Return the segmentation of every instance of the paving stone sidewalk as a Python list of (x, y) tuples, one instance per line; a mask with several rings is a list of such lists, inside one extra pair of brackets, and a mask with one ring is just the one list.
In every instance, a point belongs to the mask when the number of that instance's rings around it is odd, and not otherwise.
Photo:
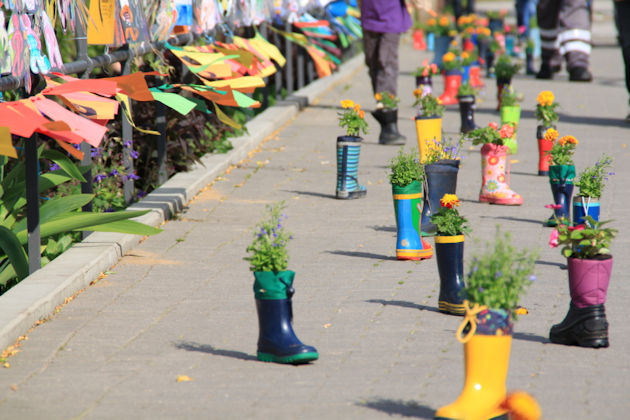
[[(395, 260), (395, 220), (385, 166), (399, 148), (377, 145), (378, 123), (368, 116), (372, 132), (365, 137), (358, 179), (368, 187), (367, 198), (353, 201), (335, 200), (335, 137), (341, 133), (335, 122), (341, 99), (351, 98), (368, 109), (373, 106), (367, 73), (362, 67), (350, 79), (330, 90), (269, 138), (257, 152), (203, 189), (185, 208), (179, 217), (163, 225), (164, 232), (139, 244), (101, 279), (74, 298), (53, 317), (28, 333), (19, 353), (9, 359), (10, 368), (0, 370), (0, 419), (331, 419), (432, 418), (434, 410), (458, 397), (463, 381), (462, 345), (453, 337), (461, 319), (437, 313), (438, 274), (435, 261), (401, 262)], [(620, 52), (613, 44), (593, 50), (594, 83), (574, 84), (561, 75), (551, 82), (518, 76), (513, 85), (525, 95), (519, 138), (519, 151), (512, 165), (511, 185), (526, 201), (520, 208), (479, 204), (480, 162), (478, 148), (466, 147), (457, 185), (463, 211), (474, 229), (466, 244), (466, 261), (492, 237), (497, 225), (513, 234), (517, 246), (540, 250), (535, 272), (538, 278), (522, 301), (530, 313), (516, 322), (507, 385), (510, 390), (523, 389), (536, 397), (542, 406), (544, 419), (625, 419), (630, 408), (630, 330), (626, 303), (630, 297), (628, 197), (630, 127), (621, 122), (627, 109)], [(610, 178), (602, 202), (602, 219), (612, 219), (620, 232), (613, 246), (615, 262), (607, 303), (611, 348), (596, 350), (554, 345), (547, 341), (549, 327), (564, 318), (569, 301), (565, 262), (558, 250), (547, 248), (549, 230), (540, 223), (550, 215), (543, 206), (552, 200), (547, 178), (537, 176), (534, 105), (538, 91), (552, 89), (561, 105), (559, 132), (576, 136), (580, 141), (575, 158), (578, 170), (594, 163), (604, 152), (614, 157), (616, 175)], [(293, 232), (290, 267), (297, 272), (294, 327), (301, 340), (319, 349), (321, 359), (310, 365), (297, 367), (256, 362), (257, 319), (251, 287), (253, 279), (243, 255), (266, 204), (286, 200), (287, 228)], [(400, 127), (412, 147), (415, 143), (412, 72), (429, 53), (414, 51), (408, 41), (401, 48)], [(480, 126), (497, 120), (494, 80), (488, 79), (475, 115)], [(459, 127), (458, 110), (449, 108), (443, 122), (448, 135), (455, 135)], [(188, 375), (192, 381), (176, 382), (177, 375)]]

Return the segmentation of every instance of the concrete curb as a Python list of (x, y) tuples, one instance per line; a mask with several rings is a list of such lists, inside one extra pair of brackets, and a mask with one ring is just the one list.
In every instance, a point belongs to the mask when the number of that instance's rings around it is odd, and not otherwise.
[[(130, 249), (138, 244), (142, 238), (137, 235), (95, 232), (47, 265), (31, 275), (0, 297), (0, 350), (8, 347), (38, 321), (51, 315), (57, 306), (63, 304), (66, 298), (86, 287), (102, 273), (110, 268)], [(152, 226), (158, 226), (180, 210), (204, 187), (231, 166), (246, 158), (249, 152), (257, 148), (263, 140), (298, 114), (301, 109), (329, 89), (353, 75), (363, 64), (363, 55), (360, 54), (342, 65), (337, 73), (323, 79), (319, 79), (263, 112), (246, 124), (249, 134), (232, 139), (234, 148), (225, 155), (207, 155), (202, 158), (203, 165), (196, 164), (191, 171), (177, 174), (138, 203), (130, 206), (130, 210), (151, 210), (145, 216), (134, 219)]]

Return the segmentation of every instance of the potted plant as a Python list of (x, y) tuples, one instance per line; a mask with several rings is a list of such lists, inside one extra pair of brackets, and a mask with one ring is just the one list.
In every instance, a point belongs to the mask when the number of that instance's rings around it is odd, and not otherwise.
[(507, 10), (503, 9), (499, 11), (486, 11), (486, 15), (489, 21), (488, 26), (492, 33), (503, 30), (504, 26), (504, 19), (507, 14)]
[(508, 233), (503, 234), (497, 229), (495, 241), (493, 246), (488, 245), (484, 254), (473, 257), (463, 293), (465, 300), (466, 315), (455, 336), (464, 346), (465, 382), (462, 392), (454, 402), (437, 410), (434, 418), (447, 419), (492, 419), (507, 418), (506, 409), (501, 407), (506, 397), (506, 383), (513, 330), (513, 321), (517, 319), (519, 299), (528, 286), (536, 279), (533, 273), (536, 255), (525, 250), (517, 250), (510, 244), (511, 239)]
[(442, 66), (444, 70), (444, 93), (439, 97), (442, 104), (445, 105), (452, 105), (457, 103), (456, 95), (462, 79), (461, 68), (461, 58), (453, 51), (448, 51), (443, 57), (443, 61)]
[(423, 93), (432, 93), (432, 76), (439, 74), (439, 69), (436, 64), (433, 63), (429, 64), (427, 59), (425, 59), (422, 64), (422, 66), (418, 67), (415, 73), (416, 87), (417, 89), (421, 89)]
[(433, 254), (432, 247), (421, 238), (420, 218), (422, 195), (422, 183), (424, 179), (423, 169), (418, 158), (417, 151), (406, 152), (401, 148), (397, 156), (392, 159), (388, 167), (390, 171), (389, 178), (392, 187), (392, 191), (397, 229), (396, 256), (398, 260), (418, 260), (430, 258)]
[(468, 220), (460, 215), (458, 209), (460, 201), (455, 194), (445, 194), (440, 200), (440, 209), (431, 216), (431, 221), (437, 228), (435, 239), (435, 251), (440, 281), (440, 289), (438, 301), (438, 307), (441, 312), (456, 315), (464, 315), (465, 309), (461, 292), (464, 287), (463, 267), (464, 235), (471, 230), (466, 224)]
[(594, 165), (583, 170), (578, 176), (575, 185), (579, 191), (577, 195), (573, 198), (573, 222), (576, 224), (583, 224), (586, 216), (592, 217), (595, 221), (599, 221), (600, 209), (600, 199), (608, 176), (615, 174), (609, 171), (612, 165), (612, 158), (604, 154)]
[(522, 197), (511, 189), (509, 185), (509, 175), (510, 171), (508, 155), (510, 150), (505, 144), (505, 140), (511, 138), (514, 134), (514, 127), (510, 124), (506, 124), (500, 127), (495, 123), (491, 123), (486, 127), (479, 128), (467, 133), (467, 137), (472, 140), (473, 145), (483, 144), (481, 151), (482, 185), (479, 196), (479, 201), (493, 204), (508, 205), (521, 205), (523, 201)]
[(466, 133), (476, 128), (477, 128), (474, 119), (475, 97), (477, 92), (470, 83), (466, 82), (461, 84), (460, 88), (458, 89), (457, 98), (459, 104), (460, 118), (461, 123), (460, 128), (460, 133)]
[(609, 346), (608, 333), (608, 324), (605, 313), (605, 305), (613, 262), (613, 258), (610, 251), (610, 245), (617, 233), (616, 229), (603, 226), (609, 222), (600, 222), (595, 220), (590, 216), (585, 216), (585, 223), (574, 226), (559, 220), (550, 238), (550, 247), (562, 246), (562, 255), (567, 258), (569, 287), (571, 300), (567, 315), (561, 323), (552, 326), (549, 337), (552, 343), (596, 348)]
[(302, 364), (318, 359), (318, 352), (314, 347), (305, 345), (297, 338), (292, 327), (292, 297), (294, 293), (293, 284), (295, 272), (287, 270), (289, 258), (287, 248), (291, 235), (282, 225), (286, 216), (282, 213), (286, 206), (283, 201), (272, 205), (267, 205), (265, 217), (256, 226), (253, 233), (253, 240), (246, 250), (249, 255), (243, 259), (250, 262), (250, 269), (254, 274), (254, 283), (253, 288), (256, 302), (259, 324), (259, 334), (257, 354), (257, 358), (262, 361), (289, 364)]
[(472, 50), (462, 51), (460, 56), (462, 69), (462, 83), (470, 83), (470, 74), (471, 66), (476, 62), (477, 58), (477, 54), (474, 48)]
[(395, 95), (385, 91), (386, 92), (377, 92), (374, 96), (377, 103), (377, 107), (372, 113), (373, 116), (379, 124), (381, 129), (379, 136), (379, 144), (390, 145), (401, 145), (405, 144), (406, 139), (399, 131), (397, 125), (397, 111), (399, 100)]
[(355, 104), (352, 100), (342, 100), (341, 105), (344, 110), (342, 113), (338, 113), (338, 118), (339, 126), (346, 129), (346, 135), (337, 137), (337, 181), (336, 198), (341, 199), (352, 199), (364, 197), (366, 194), (366, 188), (358, 183), (358, 170), (360, 153), (360, 149), (362, 138), (359, 136), (362, 131), (365, 135), (368, 131), (368, 126), (364, 118), (365, 114), (359, 104)]
[(519, 63), (513, 63), (512, 59), (507, 54), (503, 54), (498, 57), (494, 66), (494, 74), (496, 75), (497, 93), (497, 99), (498, 103), (497, 110), (500, 110), (501, 95), (504, 88), (511, 84), (512, 77), (518, 72), (521, 66)]
[(459, 154), (464, 140), (462, 136), (456, 141), (449, 137), (440, 141), (434, 141), (430, 143), (424, 161), (424, 171), (425, 175), (423, 203), (421, 221), (422, 231), (421, 236), (434, 236), (437, 232), (437, 227), (431, 220), (432, 215), (436, 213), (441, 207), (440, 199), (447, 194), (456, 194), (457, 179), (460, 162), (460, 158)]
[(444, 106), (440, 103), (439, 99), (430, 94), (424, 94), (417, 89), (414, 93), (416, 97), (414, 104), (417, 108), (417, 114), (415, 117), (415, 123), (417, 135), (417, 139), (420, 156), (420, 162), (424, 164), (428, 150), (429, 145), (435, 141), (440, 143), (442, 136), (442, 117), (444, 110)]
[(555, 124), (558, 120), (558, 116), (556, 109), (559, 105), (555, 100), (554, 94), (550, 91), (541, 91), (537, 96), (537, 101), (535, 114), (539, 124), (536, 131), (539, 153), (539, 165), (538, 176), (547, 176), (548, 174), (551, 157), (549, 153), (553, 145), (544, 135), (549, 128), (555, 128)]
[(507, 124), (512, 124), (515, 129), (514, 135), (510, 139), (506, 139), (505, 144), (510, 150), (511, 154), (516, 154), (518, 150), (517, 136), (518, 126), (520, 121), (521, 111), (521, 107), (519, 103), (522, 99), (518, 93), (513, 87), (512, 85), (509, 85), (502, 91), (500, 105), (501, 103), (500, 113), (502, 125)]
[(429, 19), (428, 22), (433, 25), (430, 25), (432, 31), (435, 35), (434, 46), (434, 57), (433, 62), (440, 68), (442, 68), (442, 63), (443, 55), (447, 52), (452, 40), (457, 34), (454, 24), (453, 17), (448, 15), (441, 15), (436, 18)]
[(549, 167), (549, 180), (555, 205), (553, 205), (554, 213), (545, 223), (548, 226), (556, 226), (557, 219), (570, 219), (570, 209), (574, 187), (575, 169), (573, 161), (573, 157), (578, 141), (575, 137), (569, 135), (558, 138), (560, 134), (555, 129), (551, 128), (545, 132), (545, 138), (553, 144), (549, 153), (551, 157), (551, 164)]

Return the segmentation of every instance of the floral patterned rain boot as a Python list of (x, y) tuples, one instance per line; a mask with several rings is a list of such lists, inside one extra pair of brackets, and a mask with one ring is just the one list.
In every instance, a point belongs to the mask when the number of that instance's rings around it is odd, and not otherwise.
[(507, 146), (488, 143), (483, 146), (481, 150), (482, 176), (482, 185), (479, 197), (479, 202), (486, 202), (491, 204), (508, 205), (521, 205), (523, 202), (523, 197), (512, 190), (508, 184), (509, 175), (508, 158), (508, 150)]

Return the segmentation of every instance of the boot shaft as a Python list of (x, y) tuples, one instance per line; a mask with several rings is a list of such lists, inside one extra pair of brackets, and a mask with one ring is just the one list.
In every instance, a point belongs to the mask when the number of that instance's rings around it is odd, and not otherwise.
[(568, 266), (569, 286), (571, 298), (574, 305), (579, 308), (583, 308), (594, 305), (605, 304), (613, 263), (613, 257), (606, 259), (588, 259), (568, 258)]
[(467, 133), (477, 128), (474, 119), (475, 99), (474, 95), (466, 95), (464, 96), (457, 96), (458, 102), (459, 102), (460, 118), (461, 123), (460, 130), (461, 133)]
[(452, 105), (457, 103), (457, 94), (462, 81), (462, 76), (459, 70), (453, 70), (451, 71), (447, 71), (444, 75), (444, 84), (445, 86), (443, 94), (439, 98), (443, 105)]
[(431, 235), (436, 233), (436, 226), (430, 221), (430, 217), (440, 209), (440, 199), (446, 194), (456, 194), (457, 176), (459, 169), (459, 160), (450, 160), (439, 161), (435, 163), (425, 165), (425, 177), (423, 206), (421, 220), (422, 232), (426, 235)]
[(435, 143), (441, 142), (442, 136), (442, 117), (415, 117), (415, 122), (417, 138), (418, 148), (420, 156), (420, 163), (424, 163), (430, 150), (431, 150)]
[(463, 304), (463, 300), (462, 291), (465, 286), (463, 271), (464, 239), (464, 235), (459, 235), (455, 236), (435, 236), (435, 251), (440, 281), (440, 288), (438, 301), (439, 311), (460, 315), (465, 314), (465, 308)]
[(431, 246), (423, 242), (420, 236), (420, 217), (422, 197), (422, 186), (419, 181), (415, 181), (404, 187), (400, 187), (396, 185), (392, 185), (393, 198), (396, 220), (397, 232), (396, 255), (398, 260), (418, 260), (432, 257), (433, 252)]
[(359, 189), (359, 185), (357, 179), (360, 154), (361, 138), (354, 136), (339, 136), (337, 139), (337, 192), (352, 192)]

